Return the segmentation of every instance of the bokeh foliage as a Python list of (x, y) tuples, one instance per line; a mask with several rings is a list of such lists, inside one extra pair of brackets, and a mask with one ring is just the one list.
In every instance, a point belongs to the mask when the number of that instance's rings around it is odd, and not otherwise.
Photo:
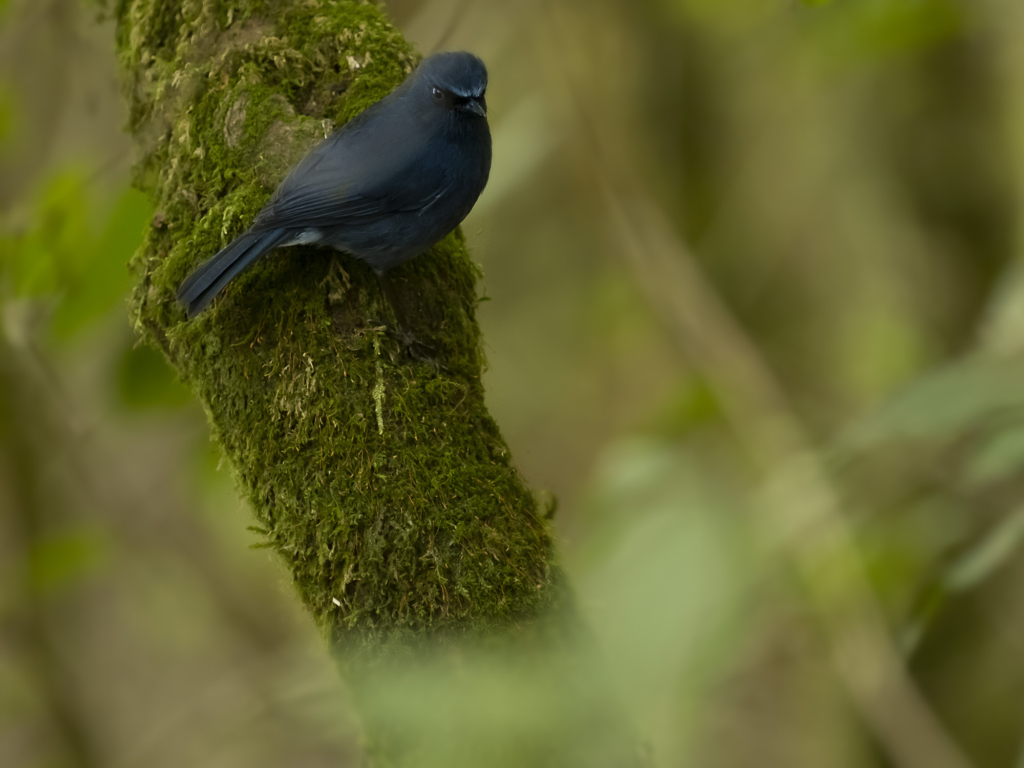
[[(471, 255), (482, 262), (489, 301), (478, 308), (486, 339), (488, 401), (526, 478), (560, 497), (554, 523), (565, 544), (567, 567), (603, 657), (580, 662), (615, 688), (661, 766), (887, 766), (833, 670), (818, 621), (759, 517), (757, 481), (712, 383), (690, 366), (649, 305), (607, 228), (609, 214), (593, 184), (573, 108), (559, 86), (566, 69), (578, 74), (575, 97), (608, 139), (604, 150), (635, 169), (782, 384), (842, 497), (889, 628), (927, 701), (978, 767), (1020, 765), (1024, 679), (1020, 658), (1024, 464), (1019, 188), (1024, 168), (1024, 14), (1012, 0), (841, 0), (795, 3), (779, 0), (499, 3), (396, 0), (386, 7), (423, 52), (435, 45), (474, 49), (490, 64), (496, 177), (465, 228)], [(128, 259), (151, 212), (127, 183), (125, 155), (109, 25), (91, 33), (94, 8), (62, 0), (33, 15), (18, 1), (1, 8), (6, 46), (0, 87), (3, 324), (2, 519), (0, 523), (0, 763), (9, 764), (358, 765), (358, 727), (314, 631), (293, 605), (276, 562), (244, 547), (255, 542), (198, 412), (159, 356), (138, 347), (124, 317)], [(473, 707), (441, 666), (417, 670), (429, 713), (382, 678), (374, 710), (439, 736), (460, 721), (470, 744), (526, 744), (570, 706), (523, 670), (490, 661), (467, 661)], [(539, 40), (558, 31), (558, 56)]]

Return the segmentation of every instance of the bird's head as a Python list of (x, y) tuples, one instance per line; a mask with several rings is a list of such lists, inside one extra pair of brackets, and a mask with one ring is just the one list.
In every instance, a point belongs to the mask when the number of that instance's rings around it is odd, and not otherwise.
[(439, 107), (476, 118), (486, 118), (485, 94), (487, 83), (487, 73), (484, 63), (476, 56), (467, 52), (448, 52), (433, 55), (423, 60), (416, 71), (416, 88), (425, 94)]

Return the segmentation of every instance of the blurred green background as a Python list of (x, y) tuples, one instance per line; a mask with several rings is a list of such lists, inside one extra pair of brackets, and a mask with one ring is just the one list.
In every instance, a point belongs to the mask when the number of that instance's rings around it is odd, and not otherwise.
[[(828, 616), (795, 573), (776, 522), (757, 505), (762, 479), (707, 367), (694, 367), (622, 243), (601, 179), (623, 179), (661, 212), (763, 360), (826, 467), (890, 634), (941, 726), (978, 767), (1024, 768), (1024, 279), (1019, 254), (1024, 163), (1024, 4), (1011, 0), (394, 0), (384, 5), (419, 50), (470, 49), (487, 61), (495, 163), (489, 187), (463, 227), (483, 277), (488, 400), (523, 473), (538, 492), (557, 495), (556, 530), (582, 608), (601, 645), (608, 676), (661, 766), (819, 768), (893, 765), (831, 662)], [(113, 30), (98, 4), (81, 0), (5, 0), (0, 12), (0, 766), (357, 766), (360, 723), (320, 638), (291, 595), (288, 574), (256, 542), (198, 406), (154, 350), (136, 347), (125, 313), (129, 259), (153, 210), (129, 184), (132, 154), (113, 51)]]

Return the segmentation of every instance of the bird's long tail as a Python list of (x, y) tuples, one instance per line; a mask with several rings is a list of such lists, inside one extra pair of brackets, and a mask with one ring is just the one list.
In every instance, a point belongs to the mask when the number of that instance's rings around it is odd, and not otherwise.
[(177, 300), (186, 305), (190, 319), (205, 309), (227, 284), (251, 264), (285, 240), (286, 232), (282, 228), (258, 232), (246, 232), (201, 265), (184, 280), (177, 292)]

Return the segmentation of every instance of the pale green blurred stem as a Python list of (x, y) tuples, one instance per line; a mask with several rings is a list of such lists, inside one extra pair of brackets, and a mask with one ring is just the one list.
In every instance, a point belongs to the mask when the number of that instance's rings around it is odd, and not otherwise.
[(981, 331), (981, 349), (983, 353), (1005, 356), (1019, 355), (1024, 349), (1024, 48), (1021, 44), (1024, 27), (1024, 6), (1016, 0), (990, 0), (987, 18), (997, 21), (989, 32), (998, 43), (997, 62), (1005, 119), (1004, 126), (1013, 155), (1011, 159), (1017, 197), (1016, 238), (1015, 244), (1017, 257), (1011, 264), (990, 307)]
[(663, 212), (645, 189), (603, 124), (584, 101), (585, 90), (564, 62), (564, 42), (574, 28), (553, 1), (548, 3), (550, 25), (539, 35), (554, 72), (561, 72), (564, 101), (575, 120), (574, 133), (591, 160), (584, 166), (593, 172), (612, 232), (636, 279), (683, 352), (712, 386), (734, 430), (758, 466), (764, 479), (760, 498), (763, 515), (757, 522), (763, 538), (789, 558), (800, 576), (811, 605), (822, 626), (836, 670), (862, 718), (893, 763), (902, 768), (965, 768), (971, 764), (942, 726), (914, 684), (885, 625), (838, 494), (825, 473), (818, 454), (768, 366), (711, 285)]

